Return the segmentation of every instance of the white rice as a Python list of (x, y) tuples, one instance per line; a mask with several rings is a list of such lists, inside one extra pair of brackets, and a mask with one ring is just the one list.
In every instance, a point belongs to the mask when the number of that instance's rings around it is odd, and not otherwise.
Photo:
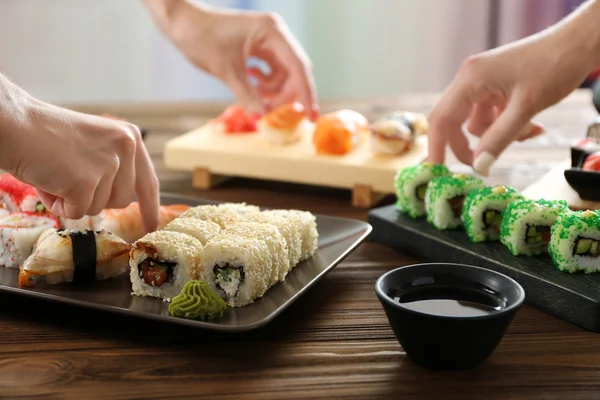
[(204, 246), (208, 240), (218, 234), (221, 230), (220, 226), (215, 222), (204, 220), (197, 218), (176, 218), (165, 226), (164, 230), (167, 231), (179, 232), (187, 234), (199, 240)]

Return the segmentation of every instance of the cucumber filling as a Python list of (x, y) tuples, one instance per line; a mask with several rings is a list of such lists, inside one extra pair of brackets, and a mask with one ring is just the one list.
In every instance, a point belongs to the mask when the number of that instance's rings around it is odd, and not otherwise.
[(243, 282), (245, 277), (243, 266), (237, 267), (232, 266), (227, 263), (223, 266), (215, 265), (212, 272), (216, 275), (215, 283), (218, 288), (224, 291), (227, 296), (231, 298), (236, 296), (238, 294), (240, 286)]
[(461, 195), (452, 198), (448, 200), (450, 206), (454, 215), (457, 219), (461, 217), (462, 209), (464, 201), (465, 196)]
[(525, 243), (532, 247), (538, 248), (547, 246), (550, 241), (551, 233), (550, 226), (540, 225), (535, 226), (528, 226), (526, 232)]
[(37, 212), (41, 214), (45, 213), (46, 209), (42, 202), (40, 201), (41, 202), (37, 202), (36, 207), (36, 212)]
[(427, 183), (417, 186), (416, 191), (416, 195), (417, 197), (420, 201), (424, 201), (426, 195), (427, 187)]
[(598, 250), (598, 241), (593, 239), (578, 237), (575, 242), (574, 251), (574, 255), (593, 257), (597, 257), (600, 255)]
[(500, 232), (500, 227), (502, 220), (502, 212), (497, 210), (493, 210), (489, 209), (491, 210), (486, 210), (483, 214), (483, 221), (485, 227), (490, 229), (495, 232)]

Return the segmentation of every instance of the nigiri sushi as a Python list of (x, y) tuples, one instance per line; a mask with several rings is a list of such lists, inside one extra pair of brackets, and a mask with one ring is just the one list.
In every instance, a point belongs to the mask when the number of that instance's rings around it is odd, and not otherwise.
[(20, 267), (19, 278), (19, 286), (24, 287), (33, 287), (38, 279), (42, 278), (49, 284), (69, 283), (84, 284), (99, 280), (104, 280), (121, 275), (127, 270), (131, 245), (113, 234), (105, 231), (51, 229), (43, 232), (36, 243), (33, 252)]
[(415, 142), (415, 135), (407, 124), (395, 119), (388, 119), (384, 118), (376, 121), (371, 126), (371, 147), (373, 152), (378, 154), (393, 155), (398, 155), (410, 150)]
[(382, 119), (394, 120), (404, 124), (409, 128), (414, 135), (418, 136), (427, 134), (429, 127), (427, 118), (424, 114), (420, 113), (405, 111), (395, 111), (388, 114)]
[(44, 231), (51, 228), (59, 228), (60, 224), (57, 219), (49, 216), (43, 216), (31, 213), (10, 213), (0, 218), (0, 266), (11, 268), (15, 268), (22, 264), (31, 253), (35, 243)]
[(369, 123), (366, 117), (355, 111), (346, 109), (322, 115), (317, 121), (313, 134), (313, 140), (317, 153), (328, 154), (341, 155), (349, 153), (360, 144), (363, 135), (369, 133)]
[[(114, 234), (130, 244), (143, 237), (145, 233), (142, 226), (141, 213), (138, 202), (132, 202), (128, 207), (121, 209), (105, 209), (97, 217), (98, 222), (95, 225), (94, 230), (105, 230)], [(173, 205), (161, 205), (160, 210), (159, 225), (157, 229), (162, 229), (170, 222), (189, 209), (190, 205), (178, 204)]]
[(257, 124), (258, 129), (267, 139), (276, 144), (288, 144), (295, 143), (301, 140), (304, 135), (312, 129), (312, 124), (306, 117), (304, 106), (299, 103), (295, 102), (290, 104), (285, 104), (274, 109), (259, 120)]

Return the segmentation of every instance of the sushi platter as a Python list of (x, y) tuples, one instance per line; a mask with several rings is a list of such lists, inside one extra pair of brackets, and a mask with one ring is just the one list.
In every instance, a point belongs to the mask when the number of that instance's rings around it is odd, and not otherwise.
[(258, 328), (271, 321), (349, 255), (371, 233), (371, 225), (361, 221), (317, 215), (299, 210), (267, 210), (243, 203), (218, 203), (163, 193), (161, 197), (161, 213), (158, 230), (147, 234), (142, 233), (139, 205), (135, 202), (125, 209), (107, 209), (97, 216), (74, 221), (55, 217), (45, 210), (28, 186), (5, 174), (0, 177), (0, 291), (93, 309), (216, 331), (239, 332)]
[(365, 117), (352, 110), (343, 110), (323, 115), (314, 123), (299, 114), (296, 107), (277, 109), (258, 121), (242, 116), (243, 121), (230, 128), (233, 110), (225, 113), (228, 119), (212, 121), (206, 125), (171, 140), (165, 145), (164, 156), (166, 166), (171, 169), (187, 171), (193, 174), (193, 185), (198, 188), (207, 189), (229, 177), (244, 177), (339, 188), (352, 190), (352, 202), (355, 207), (370, 208), (385, 196), (394, 192), (393, 177), (399, 169), (422, 161), (427, 155), (427, 122), (423, 115), (406, 112), (393, 113), (377, 121), (367, 121)]
[(579, 208), (556, 192), (554, 196), (534, 186), (520, 193), (512, 187), (500, 185), (488, 186), (475, 176), (451, 173), (445, 166), (423, 163), (400, 171), (395, 182), (398, 200), (395, 204), (370, 210), (368, 220), (374, 229), (370, 239), (427, 262), (443, 262), (467, 264), (487, 268), (507, 275), (519, 282), (526, 291), (526, 303), (547, 313), (593, 332), (600, 332), (600, 210), (579, 202)]

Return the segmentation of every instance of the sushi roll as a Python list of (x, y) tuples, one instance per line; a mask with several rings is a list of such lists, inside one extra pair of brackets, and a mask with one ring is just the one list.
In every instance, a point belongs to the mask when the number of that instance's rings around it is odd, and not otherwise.
[(414, 146), (416, 138), (414, 133), (407, 124), (399, 120), (395, 119), (384, 118), (376, 121), (371, 125), (371, 148), (374, 153), (379, 154), (396, 156), (404, 153), (408, 151)]
[(425, 203), (427, 215), (427, 221), (439, 230), (454, 229), (458, 228), (462, 226), (462, 209), (465, 196), (472, 190), (485, 187), (484, 182), (473, 176), (462, 174), (455, 174), (450, 176), (442, 176), (434, 178), (429, 182), (425, 198)]
[(384, 116), (384, 119), (394, 120), (406, 125), (414, 135), (418, 136), (427, 134), (429, 127), (427, 118), (424, 114), (412, 112), (404, 111), (395, 111)]
[(518, 191), (511, 187), (503, 186), (495, 186), (472, 190), (466, 195), (462, 210), (462, 219), (465, 230), (470, 240), (474, 243), (488, 241), (498, 241), (503, 212), (510, 203), (524, 198)]
[(230, 209), (236, 212), (240, 215), (245, 215), (251, 213), (256, 213), (260, 212), (260, 207), (254, 205), (250, 205), (243, 203), (221, 203), (216, 206), (220, 208)]
[(500, 242), (505, 245), (512, 255), (517, 256), (536, 256), (547, 252), (551, 234), (551, 227), (559, 215), (569, 211), (567, 202), (563, 200), (544, 200), (520, 199), (509, 204), (504, 211), (501, 225), (500, 226)]
[(53, 228), (60, 228), (60, 224), (58, 220), (52, 217), (26, 213), (11, 213), (0, 218), (0, 265), (9, 268), (17, 268), (31, 255), (34, 245), (44, 231)]
[(414, 218), (424, 217), (426, 214), (425, 199), (428, 183), (434, 178), (442, 176), (448, 176), (452, 174), (445, 165), (441, 164), (423, 163), (399, 170), (395, 177), (395, 185), (397, 201), (396, 202), (396, 207), (406, 214)]
[[(291, 210), (275, 209), (262, 212), (269, 217), (275, 217), (284, 219), (289, 221), (300, 234), (301, 248), (299, 262), (304, 261), (312, 257), (318, 248), (318, 243), (319, 235), (317, 225), (316, 216), (309, 212), (291, 209)], [(279, 222), (271, 222), (278, 226)], [(293, 243), (294, 239), (289, 240)]]
[(263, 241), (268, 247), (268, 251), (272, 255), (270, 286), (280, 281), (283, 281), (289, 270), (289, 261), (287, 245), (285, 239), (276, 226), (268, 223), (252, 222), (239, 222), (226, 229), (227, 233), (235, 235), (242, 238), (249, 237), (257, 238)]
[(269, 224), (276, 228), (283, 238), (288, 262), (287, 267), (281, 270), (280, 280), (286, 279), (287, 273), (299, 263), (302, 253), (302, 227), (300, 218), (288, 218), (274, 212), (269, 212), (265, 211), (260, 213), (252, 214), (242, 217), (241, 221)]
[(168, 224), (167, 224), (163, 230), (168, 231), (179, 232), (187, 234), (195, 238), (205, 245), (208, 240), (216, 235), (221, 231), (221, 227), (217, 223), (197, 218), (177, 218)]
[(282, 247), (274, 244), (273, 240), (266, 240), (262, 234), (255, 234), (253, 229), (246, 229), (240, 228), (225, 229), (217, 236), (209, 240), (204, 249), (202, 260), (202, 272), (211, 289), (220, 295), (230, 307), (242, 307), (252, 303), (265, 294), (268, 289), (276, 283), (276, 269), (283, 257)]
[(227, 228), (237, 222), (240, 217), (240, 213), (237, 207), (218, 205), (201, 205), (192, 208), (180, 215), (180, 218), (198, 218), (204, 220), (215, 222), (223, 229)]
[(257, 121), (257, 129), (270, 141), (275, 144), (280, 145), (290, 144), (298, 142), (312, 129), (312, 123), (307, 119), (304, 106), (297, 102), (281, 105)]
[(131, 250), (129, 259), (130, 273), (130, 279), (134, 295), (155, 297), (168, 301), (179, 293), (188, 281), (197, 279), (206, 280), (199, 273), (198, 269), (203, 252), (203, 245), (199, 240), (185, 233), (170, 231), (156, 231), (146, 235), (134, 243)]
[[(144, 236), (141, 213), (139, 203), (133, 202), (128, 206), (121, 209), (105, 209), (97, 216), (93, 218), (90, 222), (94, 224), (94, 229), (99, 230), (105, 230), (114, 234), (120, 237), (129, 243), (132, 243)], [(157, 229), (161, 230), (164, 226), (190, 209), (190, 206), (182, 204), (176, 204), (172, 205), (161, 205), (159, 209), (159, 224)]]
[(600, 263), (598, 259), (600, 252), (599, 244), (600, 240), (600, 211), (569, 211), (559, 214), (551, 228), (551, 235), (548, 248), (554, 264), (559, 270), (570, 273), (582, 271), (585, 273), (594, 273), (600, 271)]
[(6, 173), (0, 176), (0, 203), (5, 208), (11, 212), (21, 212), (21, 209), (23, 201), (26, 197), (31, 198), (32, 192), (35, 194), (35, 190), (29, 185), (20, 181), (10, 174)]
[(342, 155), (350, 153), (362, 142), (363, 136), (369, 134), (369, 123), (366, 117), (356, 111), (343, 109), (339, 111), (325, 114), (318, 119), (313, 132), (313, 143), (318, 154), (323, 154)]
[(88, 284), (96, 280), (104, 280), (121, 275), (126, 271), (128, 264), (128, 255), (131, 245), (120, 238), (106, 231), (94, 231), (88, 230), (78, 231), (58, 229), (46, 229), (39, 238), (35, 245), (33, 252), (20, 267), (19, 278), (19, 286), (24, 287), (33, 287), (38, 279), (44, 279), (47, 284), (71, 283), (76, 284)]

